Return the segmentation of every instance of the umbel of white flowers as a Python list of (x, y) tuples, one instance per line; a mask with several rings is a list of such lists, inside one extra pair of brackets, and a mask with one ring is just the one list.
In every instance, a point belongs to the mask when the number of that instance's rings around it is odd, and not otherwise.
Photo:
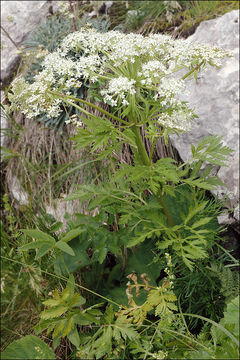
[(174, 40), (169, 35), (153, 34), (146, 37), (139, 34), (126, 34), (116, 31), (101, 33), (90, 29), (72, 33), (67, 36), (56, 51), (47, 55), (42, 64), (43, 70), (36, 75), (32, 84), (25, 81), (23, 77), (16, 79), (12, 85), (12, 94), (9, 94), (13, 109), (20, 108), (29, 118), (33, 118), (40, 114), (45, 113), (48, 118), (56, 117), (64, 110), (63, 99), (56, 99), (49, 90), (60, 92), (67, 95), (72, 95), (74, 88), (78, 88), (87, 82), (89, 86), (95, 85), (99, 92), (98, 97), (110, 106), (125, 110), (134, 101), (136, 105), (143, 99), (159, 104), (159, 117), (157, 121), (161, 126), (186, 132), (190, 127), (190, 121), (193, 116), (193, 111), (187, 107), (186, 103), (177, 100), (179, 94), (183, 94), (186, 78), (178, 76), (179, 71), (185, 69), (186, 73), (195, 69), (200, 70), (207, 69), (208, 65), (217, 67), (221, 65), (221, 60), (226, 56), (232, 55), (221, 49), (200, 44), (192, 44), (182, 39)]

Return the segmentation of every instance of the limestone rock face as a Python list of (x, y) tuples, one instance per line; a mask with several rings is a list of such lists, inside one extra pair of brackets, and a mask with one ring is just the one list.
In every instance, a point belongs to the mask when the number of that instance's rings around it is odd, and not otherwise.
[[(3, 147), (7, 147), (8, 143), (8, 137), (6, 134), (7, 130), (9, 126), (7, 116), (5, 112), (1, 106), (0, 113), (0, 145)], [(1, 104), (4, 100), (4, 94), (2, 90), (1, 93)], [(1, 154), (1, 160), (2, 158), (2, 152)]]
[(21, 46), (22, 42), (32, 30), (44, 20), (51, 11), (52, 5), (52, 1), (1, 1), (1, 67), (1, 82), (3, 88), (10, 83), (12, 74), (20, 59), (18, 53), (17, 47)]
[[(171, 138), (173, 144), (178, 151), (180, 156), (184, 161), (191, 157), (190, 143), (196, 145), (200, 138), (212, 135), (223, 136), (223, 143), (233, 149), (233, 152), (229, 162), (229, 167), (224, 167), (216, 169), (218, 177), (226, 184), (226, 188), (220, 188), (214, 193), (221, 197), (224, 194), (229, 197), (229, 208), (236, 208), (239, 200), (239, 14), (237, 10), (234, 10), (217, 19), (202, 22), (193, 35), (189, 37), (186, 41), (203, 43), (231, 50), (233, 54), (233, 58), (226, 58), (221, 69), (217, 69), (213, 68), (205, 73), (199, 75), (198, 80), (190, 79), (188, 89), (190, 94), (182, 99), (189, 102), (190, 107), (195, 108), (195, 111), (199, 118), (194, 120), (192, 131), (179, 137), (173, 135)], [(233, 215), (239, 218), (236, 210)]]

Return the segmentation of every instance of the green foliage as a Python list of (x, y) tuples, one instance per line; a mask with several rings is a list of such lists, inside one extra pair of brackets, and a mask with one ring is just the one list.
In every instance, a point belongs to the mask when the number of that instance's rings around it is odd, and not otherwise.
[[(78, 311), (77, 309), (85, 303), (85, 299), (76, 292), (74, 292), (75, 283), (73, 275), (70, 275), (67, 285), (61, 295), (56, 288), (53, 293), (53, 298), (45, 301), (42, 303), (49, 309), (45, 309), (40, 315), (41, 320), (35, 328), (35, 333), (38, 334), (42, 332), (48, 327), (47, 334), (50, 334), (52, 332), (52, 337), (54, 341), (54, 348), (58, 345), (61, 337), (68, 336), (69, 340), (76, 346), (79, 346), (80, 340), (77, 331), (76, 324), (80, 324), (81, 320), (79, 317)], [(85, 325), (91, 322), (86, 314), (82, 316)]]
[(235, 1), (201, 1), (197, 0), (189, 1), (169, 1), (153, 0), (148, 2), (142, 1), (134, 1), (130, 2), (129, 10), (134, 10), (122, 17), (125, 21), (122, 26), (125, 31), (129, 31), (138, 30), (145, 34), (151, 32), (155, 33), (162, 32), (172, 33), (176, 36), (186, 37), (192, 34), (200, 23), (203, 21), (215, 18), (235, 9), (239, 10), (239, 2)]
[(235, 271), (230, 268), (225, 266), (221, 263), (220, 264), (216, 264), (212, 263), (210, 269), (217, 278), (218, 276), (220, 283), (221, 281), (221, 290), (220, 290), (222, 294), (225, 298), (227, 303), (237, 296), (237, 295), (239, 291), (239, 284), (240, 280), (239, 277), (239, 272), (235, 270)]
[(206, 339), (206, 334), (199, 335), (205, 340), (204, 343), (207, 347), (207, 351), (198, 350), (189, 354), (187, 358), (196, 359), (208, 359), (212, 358), (217, 359), (235, 359), (239, 358), (239, 296), (231, 301), (227, 306), (226, 310), (224, 313), (224, 317), (220, 320), (219, 324), (214, 323), (211, 328), (210, 335), (211, 336), (210, 340)]
[[(124, 164), (115, 173), (111, 180), (103, 185), (85, 185), (66, 199), (69, 200), (78, 199), (89, 200), (89, 209), (93, 210), (100, 205), (109, 214), (120, 214), (119, 223), (120, 228), (125, 226), (125, 234), (128, 230), (128, 241), (123, 243), (128, 247), (136, 246), (148, 238), (157, 238), (157, 249), (164, 249), (173, 248), (177, 255), (182, 258), (187, 266), (192, 270), (193, 264), (193, 259), (203, 258), (207, 256), (206, 249), (213, 243), (217, 230), (217, 217), (219, 209), (215, 202), (203, 201), (203, 195), (199, 196), (199, 191), (194, 189), (197, 187), (209, 190), (214, 188), (219, 182), (216, 177), (209, 176), (211, 165), (221, 161), (222, 165), (232, 150), (221, 145), (221, 139), (213, 136), (201, 141), (197, 148), (193, 148), (193, 158), (181, 166), (174, 164), (173, 159), (161, 159), (149, 166), (137, 164), (133, 166)], [(164, 200), (169, 210), (174, 226), (169, 228), (166, 217), (162, 213)], [(209, 162), (209, 169), (199, 179), (199, 172), (203, 162)], [(80, 136), (75, 137), (75, 141), (82, 146), (84, 139), (83, 133), (89, 130), (81, 129)], [(150, 190), (154, 195), (150, 197), (145, 198), (145, 193)], [(102, 138), (102, 129), (100, 137), (96, 126), (96, 136)], [(101, 122), (99, 127), (105, 126)], [(164, 194), (160, 200), (161, 193)], [(189, 172), (190, 176), (186, 177)]]
[[(208, 264), (217, 264), (214, 254), (210, 258), (203, 261), (196, 261), (193, 271), (190, 271), (184, 267), (180, 266), (175, 270), (174, 289), (176, 295), (180, 302), (182, 311), (185, 313), (197, 314), (218, 322), (223, 315), (223, 311), (225, 304), (225, 294), (221, 289), (221, 283), (217, 274), (209, 271)], [(204, 322), (200, 319), (191, 317), (187, 319), (188, 329), (195, 333), (198, 333), (202, 327)]]
[(6, 350), (2, 353), (1, 358), (6, 360), (15, 359), (25, 359), (23, 360), (30, 359), (56, 359), (53, 351), (45, 342), (41, 340), (37, 337), (32, 335), (28, 335), (23, 337), (19, 340), (15, 341), (8, 346)]
[(31, 237), (36, 239), (37, 240), (27, 244), (26, 244), (20, 247), (19, 250), (25, 251), (33, 249), (38, 249), (37, 253), (35, 258), (36, 260), (43, 256), (51, 250), (54, 249), (59, 249), (64, 252), (70, 255), (75, 256), (74, 252), (71, 248), (67, 243), (68, 239), (71, 239), (71, 234), (66, 234), (66, 235), (65, 239), (56, 242), (54, 238), (51, 236), (45, 233), (40, 230), (21, 230), (23, 233)]
[[(192, 157), (181, 164), (169, 158), (154, 160), (153, 155), (158, 139), (163, 137), (166, 145), (170, 133), (179, 135), (188, 129), (187, 120), (197, 117), (184, 102), (175, 102), (171, 91), (161, 88), (169, 68), (173, 66), (173, 73), (184, 68), (187, 72), (181, 80), (194, 76), (208, 64), (216, 64), (203, 56), (204, 48), (194, 48), (190, 61), (175, 62), (174, 43), (167, 39), (160, 51), (172, 59), (160, 64), (148, 37), (152, 57), (136, 48), (137, 56), (129, 58), (119, 54), (120, 66), (111, 59), (99, 70), (100, 64), (114, 54), (114, 49), (100, 49), (95, 53), (94, 35), (101, 42), (104, 35), (86, 31), (91, 49), (84, 53), (84, 45), (72, 36), (73, 44), (68, 44), (64, 60), (72, 65), (85, 60), (91, 52), (100, 58), (95, 71), (85, 66), (86, 74), (82, 75), (80, 89), (71, 89), (71, 95), (65, 95), (64, 84), (58, 84), (61, 74), (54, 71), (52, 88), (46, 91), (47, 101), (61, 101), (61, 117), (49, 119), (49, 123), (58, 126), (65, 117), (77, 113), (78, 132), (73, 138), (78, 148), (88, 151), (96, 162), (104, 160), (108, 174), (102, 179), (98, 172), (95, 179), (79, 186), (71, 183), (71, 192), (65, 201), (78, 200), (87, 203), (87, 212), (75, 214), (75, 220), (68, 219), (66, 231), (62, 223), (48, 217), (39, 218), (35, 228), (20, 230), (24, 235), (18, 235), (18, 255), (31, 274), (36, 263), (43, 273), (50, 274), (49, 269), (58, 280), (58, 286), (50, 293), (51, 297), (43, 301), (44, 309), (40, 314), (40, 322), (34, 327), (37, 335), (43, 332), (52, 337), (55, 351), (65, 336), (75, 348), (71, 356), (101, 359), (147, 359), (182, 358), (190, 356), (220, 356), (221, 352), (225, 354), (236, 353), (236, 321), (229, 315), (232, 310), (236, 316), (235, 300), (229, 303), (224, 318), (217, 324), (223, 314), (224, 297), (221, 293), (221, 267), (209, 269), (212, 254), (220, 231), (217, 219), (221, 209), (220, 202), (209, 197), (207, 191), (215, 189), (223, 183), (211, 173), (214, 166), (225, 166), (231, 150), (222, 144), (222, 138), (214, 136), (201, 140), (196, 147), (192, 146)], [(28, 102), (31, 95), (31, 79), (27, 85), (20, 81), (16, 83), (15, 90), (20, 96), (17, 101)], [(163, 67), (156, 76), (149, 71), (150, 86), (139, 69), (144, 65), (148, 67), (151, 59)], [(168, 18), (172, 14), (174, 5), (169, 2), (159, 2), (157, 9), (158, 17), (168, 10)], [(131, 149), (132, 163), (117, 162), (125, 145)], [(64, 24), (54, 24), (54, 19), (43, 29), (43, 43), (49, 37), (44, 32), (55, 25), (61, 35), (60, 29)], [(74, 169), (67, 170), (65, 166), (54, 175), (68, 176)], [(59, 280), (65, 280), (65, 274), (69, 278), (64, 291), (59, 291)], [(219, 50), (210, 50), (213, 61), (217, 51), (221, 59), (225, 54)], [(143, 4), (148, 17), (155, 16), (147, 4)], [(230, 274), (225, 274), (230, 280), (222, 282), (222, 292), (231, 281)], [(111, 85), (122, 85), (122, 94), (117, 88), (111, 93)], [(202, 327), (202, 320), (214, 325), (209, 332), (209, 327)], [(134, 37), (134, 43), (143, 44), (143, 37)], [(84, 297), (76, 291), (76, 287), (89, 294)], [(234, 293), (232, 289), (226, 296), (229, 301)], [(89, 101), (83, 99), (88, 89)], [(189, 331), (200, 332), (197, 338)], [(98, 297), (108, 303), (97, 303)], [(109, 105), (107, 109), (103, 107), (102, 100)], [(54, 39), (50, 46), (58, 46)], [(13, 158), (15, 153), (8, 153), (8, 157)], [(149, 146), (145, 147), (144, 134)], [(185, 320), (185, 316), (195, 320)], [(180, 306), (178, 314), (177, 300)]]

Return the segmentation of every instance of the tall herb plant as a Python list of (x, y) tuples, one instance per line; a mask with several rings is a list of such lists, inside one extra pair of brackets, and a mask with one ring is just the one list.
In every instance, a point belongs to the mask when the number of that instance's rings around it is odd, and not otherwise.
[[(45, 112), (48, 117), (57, 116), (61, 113), (63, 104), (75, 106), (82, 114), (75, 120), (78, 130), (75, 140), (79, 148), (89, 147), (98, 159), (110, 159), (110, 165), (120, 151), (123, 143), (128, 143), (134, 156), (133, 165), (124, 164), (114, 169), (106, 183), (81, 186), (69, 199), (79, 198), (89, 201), (89, 211), (100, 207), (100, 212), (108, 217), (118, 215), (116, 222), (117, 233), (124, 232), (123, 239), (119, 240), (115, 252), (119, 252), (121, 248), (136, 246), (148, 238), (153, 238), (158, 250), (172, 249), (173, 253), (189, 267), (193, 268), (193, 260), (207, 257), (207, 249), (213, 243), (215, 230), (210, 225), (213, 220), (210, 203), (201, 196), (199, 189), (210, 190), (222, 182), (216, 177), (211, 175), (211, 168), (214, 164), (223, 166), (231, 150), (222, 144), (220, 138), (213, 136), (201, 140), (197, 147), (192, 146), (192, 158), (180, 165), (176, 164), (173, 159), (161, 159), (154, 163), (152, 157), (158, 139), (163, 136), (167, 144), (169, 134), (175, 133), (179, 135), (191, 128), (191, 122), (196, 116), (193, 110), (179, 98), (187, 84), (188, 78), (207, 68), (208, 65), (219, 66), (222, 58), (229, 54), (220, 49), (173, 39), (165, 35), (152, 35), (145, 37), (134, 34), (124, 35), (116, 31), (101, 34), (94, 31), (82, 31), (71, 34), (65, 38), (57, 51), (47, 56), (43, 63), (43, 70), (35, 77), (35, 81), (29, 86), (22, 77), (13, 83), (13, 95), (9, 94), (12, 110), (19, 106), (28, 117), (38, 116), (40, 112)], [(87, 82), (91, 90), (87, 101), (71, 95), (72, 88), (78, 87)], [(104, 242), (101, 248), (99, 259), (103, 260), (112, 245), (111, 239), (108, 244)], [(143, 134), (151, 141), (151, 149), (148, 153), (144, 145)], [(108, 104), (111, 112), (105, 111), (104, 107), (96, 105), (96, 101)], [(97, 116), (87, 110), (87, 106), (99, 111), (103, 116)], [(200, 177), (200, 171), (204, 163), (209, 165)]]
[[(37, 240), (22, 246), (19, 250), (28, 251), (36, 248), (36, 260), (52, 252), (56, 258), (55, 271), (70, 275), (76, 269), (70, 261), (75, 255), (72, 240), (76, 240), (80, 244), (82, 261), (80, 267), (88, 266), (94, 263), (104, 264), (111, 253), (120, 263), (116, 270), (124, 276), (134, 272), (129, 264), (132, 254), (148, 255), (141, 253), (144, 244), (151, 244), (151, 253), (155, 253), (155, 263), (160, 262), (166, 250), (172, 257), (173, 266), (179, 269), (186, 268), (192, 271), (197, 260), (206, 259), (219, 231), (216, 218), (220, 207), (205, 197), (205, 192), (223, 184), (211, 171), (214, 165), (225, 166), (231, 150), (223, 144), (221, 137), (211, 136), (200, 140), (198, 146), (192, 146), (192, 157), (180, 165), (169, 157), (153, 161), (153, 152), (161, 136), (167, 144), (170, 133), (180, 135), (191, 128), (192, 122), (197, 116), (187, 103), (182, 101), (180, 96), (187, 86), (188, 79), (211, 66), (220, 67), (222, 58), (231, 54), (220, 49), (173, 39), (165, 35), (150, 35), (146, 37), (134, 34), (125, 35), (116, 31), (101, 34), (91, 29), (70, 34), (62, 42), (58, 50), (46, 56), (42, 64), (43, 68), (30, 85), (22, 77), (14, 81), (9, 97), (12, 111), (19, 108), (31, 119), (43, 112), (50, 118), (60, 115), (65, 106), (74, 106), (78, 111), (78, 116), (68, 120), (76, 125), (76, 134), (74, 138), (78, 148), (87, 148), (97, 160), (108, 160), (109, 177), (103, 182), (94, 182), (78, 187), (66, 200), (79, 199), (88, 202), (88, 210), (96, 215), (77, 214), (77, 219), (67, 233), (54, 237), (37, 230), (24, 230), (25, 235)], [(90, 355), (99, 358), (112, 355), (114, 350), (108, 339), (133, 341), (132, 346), (136, 354), (143, 352), (143, 358), (167, 357), (160, 346), (152, 350), (146, 343), (152, 343), (155, 336), (162, 338), (161, 325), (166, 331), (177, 306), (162, 304), (164, 297), (157, 286), (155, 294), (137, 304), (131, 296), (131, 284), (127, 284), (128, 309), (122, 309), (113, 328), (109, 326), (96, 331), (92, 343), (88, 337), (79, 343), (72, 317), (62, 318), (58, 328), (52, 319), (63, 316), (75, 306), (83, 304), (83, 300), (76, 295), (73, 302), (74, 290), (68, 290), (62, 299), (56, 292), (53, 299), (45, 304), (51, 307), (57, 306), (56, 312), (47, 309), (42, 318), (59, 339), (66, 321), (72, 321), (69, 328), (73, 344), (81, 349), (80, 354), (86, 356)], [(164, 310), (164, 324), (159, 320), (156, 332), (147, 334), (142, 344), (134, 345), (135, 334), (128, 328), (115, 334), (115, 328), (119, 328), (118, 321), (141, 326), (149, 317), (155, 305), (159, 311), (155, 309), (155, 317), (161, 319), (162, 305)], [(147, 273), (141, 278), (147, 291), (149, 284), (156, 288), (160, 271), (154, 272), (149, 276), (149, 263), (147, 263)], [(118, 162), (123, 144), (128, 144), (134, 157), (131, 164)], [(74, 89), (88, 83), (89, 91), (87, 99), (74, 97)], [(114, 311), (109, 308), (100, 324), (112, 324), (114, 320)], [(137, 293), (140, 286), (135, 275), (130, 275)], [(167, 284), (163, 282), (161, 289), (167, 286), (171, 293), (173, 280), (169, 279)], [(170, 303), (176, 301), (175, 294), (169, 293), (167, 298)], [(145, 147), (145, 138), (150, 142), (150, 150)], [(170, 261), (164, 273), (169, 275)], [(99, 346), (103, 341), (106, 346), (101, 351)], [(112, 274), (108, 281), (116, 279)], [(95, 315), (101, 317), (100, 313), (95, 311)], [(61, 258), (62, 266), (57, 262)]]

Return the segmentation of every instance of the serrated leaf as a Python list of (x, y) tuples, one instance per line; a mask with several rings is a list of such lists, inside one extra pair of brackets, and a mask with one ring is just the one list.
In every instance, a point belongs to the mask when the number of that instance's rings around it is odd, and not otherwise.
[(136, 236), (129, 240), (126, 246), (127, 246), (127, 248), (135, 246), (140, 243), (144, 241), (148, 236), (149, 235), (153, 233), (151, 231), (147, 233), (144, 233), (144, 234), (140, 236)]
[(112, 324), (114, 319), (114, 313), (112, 305), (109, 305), (104, 315), (104, 323), (107, 324)]
[(131, 324), (126, 323), (121, 320), (121, 318), (118, 318), (115, 323), (115, 324), (120, 332), (123, 339), (126, 340), (127, 338), (131, 340), (133, 340), (140, 336), (139, 334), (134, 328)]
[(34, 331), (34, 333), (38, 335), (39, 334), (41, 333), (48, 328), (49, 325), (52, 324), (52, 319), (48, 320), (40, 320), (38, 324), (33, 327)]
[(71, 230), (61, 238), (61, 241), (64, 242), (68, 242), (78, 236), (83, 232), (85, 231), (84, 229), (80, 228), (76, 228)]
[(67, 285), (66, 287), (63, 291), (61, 295), (61, 299), (62, 301), (66, 301), (70, 296), (70, 289)]
[(193, 209), (190, 209), (188, 215), (185, 219), (184, 224), (186, 225), (193, 217), (195, 215), (203, 210), (206, 206), (208, 202), (206, 201), (204, 201), (194, 207)]
[(43, 305), (50, 307), (55, 307), (61, 304), (62, 300), (63, 299), (49, 299), (45, 301), (44, 300)]
[(51, 236), (50, 235), (45, 233), (40, 230), (36, 229), (23, 229), (19, 230), (21, 231), (25, 234), (29, 236), (38, 240), (44, 241), (45, 242), (49, 242), (54, 244), (55, 243), (55, 239)]
[(77, 293), (75, 293), (70, 300), (68, 304), (69, 304), (69, 307), (73, 307), (80, 306), (86, 303), (86, 302), (85, 298), (84, 298)]
[(19, 246), (19, 250), (24, 251), (34, 249), (36, 249), (40, 247), (45, 244), (47, 244), (51, 246), (52, 246), (52, 242), (47, 241), (37, 240), (38, 241), (34, 241), (24, 245), (20, 247)]
[(70, 342), (77, 348), (80, 346), (80, 339), (79, 334), (75, 326), (67, 336)]
[(64, 329), (63, 334), (62, 332), (62, 337), (63, 337), (69, 334), (74, 327), (74, 318), (73, 316), (65, 322)]
[(192, 229), (194, 229), (199, 227), (208, 223), (213, 219), (209, 217), (207, 218), (208, 217), (204, 218), (203, 218), (196, 222), (192, 225), (191, 226)]
[(46, 243), (42, 243), (44, 244), (40, 247), (39, 248), (35, 257), (36, 260), (40, 258), (46, 254), (53, 248), (53, 244)]
[(94, 319), (93, 321), (91, 317), (91, 320), (87, 318), (85, 313), (80, 313), (76, 315), (75, 314), (74, 319), (75, 323), (81, 326), (89, 325), (93, 323), (94, 321)]
[(55, 355), (52, 349), (43, 341), (37, 337), (33, 335), (27, 335), (20, 339), (21, 340), (13, 341), (5, 350), (1, 355), (1, 359), (5, 360), (9, 360), (13, 359), (17, 360), (22, 359), (26, 360), (27, 359), (51, 359), (51, 360), (55, 359)]
[(75, 256), (75, 254), (71, 247), (65, 242), (64, 242), (62, 240), (58, 241), (55, 245), (55, 247), (59, 248), (61, 250), (66, 253), (70, 255)]
[(63, 314), (68, 310), (68, 307), (64, 306), (59, 306), (52, 309), (45, 310), (40, 314), (40, 318), (45, 320), (54, 318), (59, 317)]
[(64, 319), (59, 321), (58, 321), (56, 325), (53, 333), (52, 336), (53, 339), (59, 336), (61, 336), (62, 332), (65, 327), (66, 319)]
[(69, 277), (67, 284), (67, 286), (69, 289), (70, 290), (69, 295), (70, 299), (74, 294), (75, 284), (75, 279), (73, 274), (70, 274)]

